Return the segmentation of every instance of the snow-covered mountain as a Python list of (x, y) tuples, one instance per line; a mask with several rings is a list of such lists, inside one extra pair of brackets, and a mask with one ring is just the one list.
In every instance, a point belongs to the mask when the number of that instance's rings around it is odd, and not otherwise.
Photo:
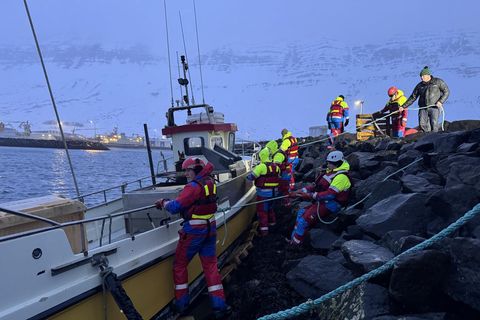
[[(276, 137), (284, 126), (301, 135), (307, 135), (309, 126), (324, 124), (325, 114), (332, 99), (339, 94), (345, 95), (355, 116), (354, 100), (361, 99), (365, 101), (364, 112), (372, 112), (381, 108), (387, 99), (386, 92), (389, 86), (396, 85), (409, 95), (419, 80), (419, 71), (427, 64), (434, 74), (444, 79), (451, 89), (451, 95), (446, 105), (446, 120), (480, 119), (480, 93), (477, 88), (480, 81), (480, 33), (472, 32), (440, 35), (422, 35), (415, 39), (396, 38), (384, 43), (342, 43), (328, 38), (310, 43), (271, 43), (256, 47), (226, 46), (202, 53), (205, 101), (224, 113), (227, 121), (237, 122), (240, 130), (239, 137), (267, 138)], [(142, 124), (146, 122), (158, 132), (166, 123), (164, 115), (171, 101), (166, 54), (141, 46), (126, 48), (105, 48), (98, 44), (88, 46), (71, 43), (44, 43), (42, 48), (62, 121), (84, 122), (86, 128), (93, 126), (90, 119), (101, 132), (116, 126), (128, 133), (142, 131)], [(0, 89), (0, 121), (28, 120), (33, 123), (33, 130), (42, 129), (42, 123), (55, 117), (53, 112), (39, 62), (33, 44), (29, 47), (0, 47), (1, 84)], [(202, 102), (197, 56), (191, 54), (189, 58), (196, 102)], [(177, 64), (173, 59), (172, 66), (175, 100), (180, 96), (176, 79), (178, 75)], [(408, 125), (417, 125), (416, 112), (411, 113)], [(172, 57), (177, 56), (172, 49)]]

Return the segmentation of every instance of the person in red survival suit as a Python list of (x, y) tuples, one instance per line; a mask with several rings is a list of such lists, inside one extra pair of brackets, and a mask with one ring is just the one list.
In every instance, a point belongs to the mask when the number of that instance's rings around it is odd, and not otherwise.
[(175, 200), (159, 199), (156, 203), (157, 208), (164, 208), (172, 214), (180, 213), (184, 219), (183, 227), (179, 232), (179, 239), (176, 250), (173, 269), (173, 273), (175, 288), (175, 305), (179, 313), (184, 312), (190, 301), (188, 286), (188, 275), (187, 266), (195, 254), (199, 254), (213, 308), (213, 313), (216, 319), (223, 318), (231, 312), (231, 308), (226, 304), (225, 297), (220, 275), (218, 271), (216, 252), (216, 224), (215, 215), (217, 207), (216, 185), (210, 175), (213, 170), (213, 166), (210, 162), (206, 164), (198, 158), (188, 158), (183, 162), (182, 167), (185, 171), (188, 182)]
[(312, 205), (298, 211), (295, 226), (290, 239), (286, 239), (290, 244), (297, 245), (302, 243), (307, 232), (323, 218), (331, 214), (337, 214), (341, 209), (347, 205), (349, 197), (350, 189), (352, 185), (348, 173), (350, 166), (344, 158), (342, 151), (331, 151), (327, 157), (327, 168), (325, 174), (319, 176), (316, 180), (315, 185), (306, 187), (296, 192), (292, 192), (290, 196), (300, 197), (306, 200), (315, 201)]

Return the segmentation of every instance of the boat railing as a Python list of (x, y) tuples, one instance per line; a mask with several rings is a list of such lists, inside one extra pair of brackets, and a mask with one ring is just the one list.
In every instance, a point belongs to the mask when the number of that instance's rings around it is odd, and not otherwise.
[[(44, 222), (52, 226), (22, 232), (1, 237), (0, 238), (0, 242), (3, 242), (28, 236), (68, 227), (78, 225), (82, 225), (93, 222), (102, 221), (102, 233), (101, 238), (103, 238), (104, 228), (106, 221), (112, 221), (113, 218), (134, 214), (142, 211), (155, 208), (155, 204), (142, 207), (101, 216), (67, 222), (60, 223), (43, 217), (16, 211), (8, 209), (0, 208), (0, 211), (30, 219)], [(112, 237), (110, 227), (108, 237), (110, 244)], [(86, 252), (87, 248), (84, 247), (82, 252)], [(99, 246), (102, 247), (102, 241), (100, 241)], [(152, 224), (152, 229), (157, 227)], [(134, 233), (129, 235), (133, 237)], [(164, 224), (161, 223), (160, 226)]]
[(85, 198), (95, 196), (93, 195), (103, 194), (104, 203), (108, 202), (107, 196), (107, 192), (113, 190), (118, 189), (120, 190), (122, 194), (126, 192), (126, 190), (129, 185), (136, 184), (138, 183), (140, 189), (144, 187), (143, 182), (143, 181), (147, 179), (151, 179), (151, 176), (145, 176), (129, 182), (125, 182), (119, 185), (114, 186), (97, 191), (81, 195), (73, 198), (73, 199), (82, 201), (83, 203), (85, 200)]
[[(125, 182), (119, 185), (117, 185), (100, 190), (78, 196), (73, 198), (73, 199), (81, 201), (85, 203), (85, 198), (92, 197), (101, 194), (103, 195), (103, 202), (95, 204), (97, 205), (106, 204), (109, 202), (107, 195), (108, 191), (116, 190), (120, 190), (123, 195), (126, 191), (128, 186), (133, 184), (137, 184), (141, 190), (144, 186), (146, 187), (153, 186), (150, 184), (144, 185), (143, 181), (148, 179), (152, 179), (151, 175), (142, 177), (129, 182)], [(162, 153), (162, 159), (158, 161), (157, 166), (157, 171), (156, 176), (162, 173), (168, 172), (168, 166), (167, 161), (173, 159), (173, 157), (164, 158)], [(163, 170), (164, 171), (160, 172), (159, 167), (161, 163), (163, 166)]]

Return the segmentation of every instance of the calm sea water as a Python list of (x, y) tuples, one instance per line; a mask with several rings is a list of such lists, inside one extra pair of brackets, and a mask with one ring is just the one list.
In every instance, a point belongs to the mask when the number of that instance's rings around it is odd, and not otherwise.
[[(59, 194), (71, 197), (77, 196), (65, 151), (60, 149), (25, 148), (8, 147), (0, 147), (0, 203), (53, 194)], [(146, 149), (112, 149), (108, 151), (69, 150), (81, 194), (86, 194), (135, 180), (150, 175), (148, 157)], [(159, 150), (153, 150), (152, 153), (155, 170), (158, 162), (161, 158)], [(119, 189), (106, 192), (109, 200), (121, 195)], [(87, 200), (90, 204), (103, 200), (103, 194)], [(171, 158), (173, 152), (162, 150), (165, 158)], [(127, 190), (138, 188), (140, 184), (136, 183), (130, 186)], [(151, 180), (145, 179), (144, 184), (151, 184)], [(168, 168), (172, 169), (172, 160), (170, 159)], [(159, 170), (163, 170), (163, 164), (159, 164)]]

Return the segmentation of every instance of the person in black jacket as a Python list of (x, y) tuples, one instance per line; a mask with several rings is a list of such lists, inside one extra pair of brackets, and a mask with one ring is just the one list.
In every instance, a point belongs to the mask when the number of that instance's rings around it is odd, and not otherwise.
[(401, 112), (414, 103), (417, 98), (419, 98), (418, 104), (420, 108), (425, 108), (420, 110), (419, 111), (419, 124), (421, 131), (428, 132), (432, 131), (437, 132), (439, 129), (438, 119), (440, 112), (443, 112), (443, 105), (448, 98), (449, 94), (449, 89), (446, 83), (440, 78), (433, 77), (427, 65), (421, 70), (420, 75), (422, 81), (416, 85), (411, 95), (402, 107), (399, 108)]

